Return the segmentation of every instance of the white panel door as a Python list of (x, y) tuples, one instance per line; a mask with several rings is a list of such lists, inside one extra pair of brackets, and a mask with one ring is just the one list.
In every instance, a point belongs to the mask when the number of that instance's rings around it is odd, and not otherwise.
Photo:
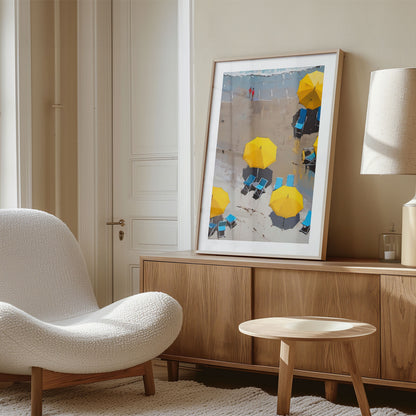
[(125, 226), (113, 225), (114, 300), (139, 292), (139, 255), (178, 249), (177, 201), (178, 187), (178, 156), (177, 131), (178, 127), (177, 16), (177, 0), (113, 0), (113, 217), (114, 221), (125, 220)]

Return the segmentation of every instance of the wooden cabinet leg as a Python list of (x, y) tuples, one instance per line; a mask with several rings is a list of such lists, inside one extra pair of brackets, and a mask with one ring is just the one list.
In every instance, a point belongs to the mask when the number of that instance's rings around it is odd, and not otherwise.
[(290, 402), (292, 389), (293, 375), (294, 362), (295, 346), (295, 342), (290, 342), (286, 340), (281, 340), (280, 351), (280, 359), (279, 370), (278, 387), (277, 410), (277, 415), (289, 415), (290, 409)]
[(356, 396), (361, 412), (362, 416), (371, 416), (371, 414), (366, 394), (360, 373), (359, 372), (358, 366), (354, 349), (352, 342), (346, 341), (342, 343), (343, 349), (348, 367), (352, 380)]
[(145, 395), (154, 395), (155, 393), (155, 386), (153, 372), (152, 363), (153, 362), (149, 361), (144, 364), (145, 370), (145, 372), (143, 376), (144, 387), (145, 391)]
[(36, 367), (32, 367), (31, 384), (31, 416), (42, 416), (42, 389), (43, 379), (42, 368)]
[(168, 377), (168, 381), (178, 381), (179, 377), (179, 362), (177, 361), (169, 360), (167, 361)]
[(325, 380), (325, 399), (331, 402), (336, 402), (338, 389), (338, 382), (331, 380)]

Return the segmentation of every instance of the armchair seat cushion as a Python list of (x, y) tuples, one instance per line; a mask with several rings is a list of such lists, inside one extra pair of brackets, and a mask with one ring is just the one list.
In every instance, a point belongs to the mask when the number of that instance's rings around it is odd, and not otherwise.
[(103, 308), (60, 321), (43, 321), (6, 302), (0, 302), (0, 368), (2, 373), (19, 374), (30, 374), (32, 365), (53, 371), (69, 373), (85, 373), (108, 372), (126, 368), (145, 362), (157, 356), (170, 346), (179, 333), (182, 323), (182, 308), (173, 298), (166, 294), (158, 292), (146, 292), (123, 299)]

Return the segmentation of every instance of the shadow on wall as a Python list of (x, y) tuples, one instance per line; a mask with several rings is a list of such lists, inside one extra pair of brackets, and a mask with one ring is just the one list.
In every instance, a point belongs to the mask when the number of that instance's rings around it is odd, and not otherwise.
[(397, 229), (401, 230), (401, 204), (406, 201), (413, 192), (414, 184), (410, 186), (409, 178), (386, 175), (361, 175), (360, 171), (370, 77), (370, 72), (379, 69), (371, 65), (368, 59), (361, 55), (346, 51), (344, 62), (335, 153), (332, 194), (330, 213), (327, 255), (332, 257), (378, 258), (378, 242), (379, 234), (387, 231), (389, 226), (394, 222)]

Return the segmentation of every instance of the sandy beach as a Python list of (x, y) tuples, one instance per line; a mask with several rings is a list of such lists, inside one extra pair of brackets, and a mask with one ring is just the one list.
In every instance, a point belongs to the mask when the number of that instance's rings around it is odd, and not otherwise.
[[(214, 186), (223, 188), (229, 195), (230, 201), (222, 217), (232, 214), (237, 218), (237, 225), (232, 229), (227, 227), (224, 238), (232, 240), (307, 243), (310, 235), (300, 232), (302, 223), (312, 205), (314, 174), (302, 162), (302, 149), (313, 146), (318, 133), (305, 134), (299, 139), (294, 137), (292, 124), (293, 117), (302, 106), (296, 94), (297, 81), (275, 94), (269, 92), (252, 97), (247, 88), (241, 88), (241, 78), (236, 86), (224, 91), (221, 105), (214, 178)], [(263, 194), (257, 200), (253, 198), (254, 190), (249, 191), (245, 196), (241, 193), (248, 170), (248, 164), (243, 158), (245, 144), (257, 137), (268, 137), (277, 147), (277, 159), (268, 167), (272, 172), (272, 181), (268, 183)], [(284, 230), (274, 225), (270, 216), (273, 211), (269, 204), (276, 177), (282, 177), (284, 186), (289, 174), (294, 175), (294, 184), (303, 196), (303, 208), (299, 214), (300, 220), (293, 228)], [(217, 238), (216, 232), (211, 238)]]

